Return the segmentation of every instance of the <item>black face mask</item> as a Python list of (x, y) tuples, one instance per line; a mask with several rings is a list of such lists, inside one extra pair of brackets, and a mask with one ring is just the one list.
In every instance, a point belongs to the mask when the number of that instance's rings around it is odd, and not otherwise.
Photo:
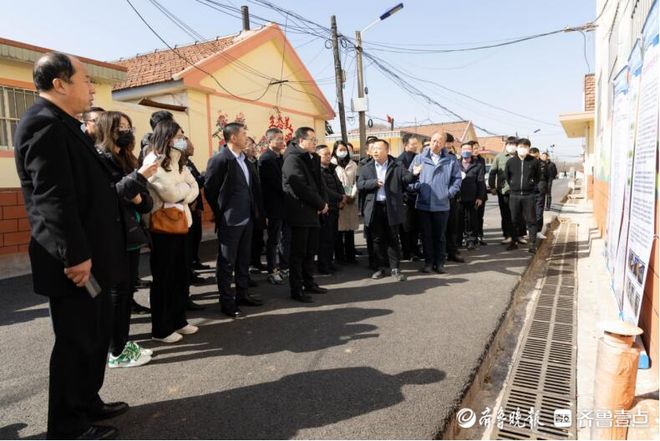
[(129, 131), (119, 131), (118, 136), (116, 141), (116, 145), (121, 148), (125, 148), (129, 146), (134, 142), (135, 138), (133, 132)]

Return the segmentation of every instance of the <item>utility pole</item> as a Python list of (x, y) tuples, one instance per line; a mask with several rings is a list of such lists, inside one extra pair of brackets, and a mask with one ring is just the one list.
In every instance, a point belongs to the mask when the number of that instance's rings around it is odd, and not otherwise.
[[(360, 109), (362, 109), (365, 94), (364, 87), (363, 67), (362, 56), (362, 45), (361, 32), (356, 30), (356, 56), (358, 92), (359, 103)], [(358, 110), (359, 122), (360, 152), (360, 157), (364, 157), (366, 154), (366, 108), (365, 110)]]
[(334, 61), (335, 66), (336, 86), (337, 101), (340, 123), (342, 140), (348, 143), (348, 138), (346, 126), (345, 111), (344, 105), (343, 88), (344, 79), (341, 64), (337, 31), (336, 17), (333, 15), (331, 18), (331, 23), (332, 37)]

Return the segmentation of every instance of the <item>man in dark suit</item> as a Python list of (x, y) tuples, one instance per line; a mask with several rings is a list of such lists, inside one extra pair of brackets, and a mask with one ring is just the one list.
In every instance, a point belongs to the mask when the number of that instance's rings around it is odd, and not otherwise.
[(290, 238), (290, 229), (285, 222), (284, 195), (282, 184), (282, 171), (283, 161), (282, 154), (285, 147), (283, 133), (279, 128), (272, 128), (267, 130), (265, 136), (268, 143), (268, 149), (262, 153), (258, 160), (265, 214), (267, 221), (267, 233), (266, 252), (268, 276), (268, 282), (275, 285), (284, 284), (283, 274), (288, 274), (289, 268)]
[[(228, 123), (223, 130), (223, 135), (228, 144), (209, 160), (206, 171), (204, 188), (208, 203), (213, 211), (217, 229), (219, 247), (216, 271), (222, 313), (237, 319), (244, 315), (238, 305), (256, 306), (263, 305), (262, 301), (248, 294), (249, 280), (249, 267), (253, 224), (261, 215), (261, 191), (257, 169), (246, 157), (243, 151), (247, 144), (247, 133), (244, 125), (237, 123)], [(236, 292), (231, 291), (232, 273), (235, 273)]]
[(401, 246), (399, 236), (399, 228), (405, 219), (405, 206), (403, 200), (403, 195), (407, 185), (413, 182), (419, 174), (422, 166), (415, 166), (413, 173), (404, 168), (402, 164), (389, 154), (389, 142), (379, 139), (374, 142), (372, 150), (373, 161), (369, 162), (360, 170), (357, 185), (359, 191), (363, 191), (365, 195), (364, 210), (364, 222), (370, 229), (373, 236), (375, 259), (379, 269), (371, 276), (376, 280), (385, 276), (385, 269), (389, 261), (392, 277), (398, 281), (405, 281), (406, 277), (400, 271)]
[(318, 251), (319, 221), (319, 214), (326, 214), (329, 209), (323, 183), (321, 179), (320, 158), (315, 152), (317, 141), (314, 130), (308, 127), (302, 127), (296, 130), (294, 138), (285, 151), (282, 173), (282, 183), (285, 195), (286, 219), (291, 228), (290, 275), (289, 279), (291, 296), (295, 300), (307, 303), (314, 302), (308, 293), (326, 293), (327, 289), (319, 287), (314, 281), (313, 275), (314, 265), (314, 256)]
[[(30, 256), (34, 289), (37, 294), (48, 296), (55, 340), (50, 362), (50, 370), (47, 437), (52, 438), (72, 438), (102, 439), (117, 436), (117, 428), (92, 425), (92, 421), (112, 417), (129, 409), (126, 403), (104, 403), (98, 394), (103, 382), (111, 331), (112, 309), (110, 288), (128, 281), (126, 242), (117, 194), (105, 164), (88, 136), (84, 134), (77, 116), (89, 109), (92, 103), (94, 89), (84, 65), (77, 59), (61, 53), (52, 52), (44, 55), (35, 63), (33, 78), (40, 97), (19, 122), (14, 139), (16, 163), (31, 229)], [(90, 281), (96, 280), (101, 289), (83, 287)]]

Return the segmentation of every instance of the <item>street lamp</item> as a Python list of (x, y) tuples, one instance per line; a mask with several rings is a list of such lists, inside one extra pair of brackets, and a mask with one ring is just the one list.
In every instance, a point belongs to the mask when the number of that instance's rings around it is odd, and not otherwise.
[(366, 112), (368, 109), (368, 103), (365, 97), (362, 52), (362, 41), (361, 34), (379, 22), (388, 18), (403, 8), (403, 2), (388, 10), (361, 31), (356, 31), (356, 58), (358, 90), (358, 99), (353, 101), (353, 110), (358, 111), (359, 121), (360, 149), (360, 156), (363, 157), (366, 152)]

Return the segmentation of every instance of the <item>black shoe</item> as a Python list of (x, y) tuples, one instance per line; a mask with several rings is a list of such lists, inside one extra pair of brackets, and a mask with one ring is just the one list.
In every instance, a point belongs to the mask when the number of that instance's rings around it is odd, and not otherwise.
[(248, 294), (244, 294), (239, 298), (237, 300), (237, 304), (243, 306), (261, 306), (265, 303), (260, 299), (256, 298)]
[(484, 237), (480, 237), (478, 240), (478, 244), (482, 246), (486, 246), (489, 244), (482, 238)]
[(411, 259), (412, 262), (417, 262), (423, 260), (423, 257), (421, 257), (414, 255)]
[(528, 248), (528, 252), (532, 254), (535, 254), (537, 250), (536, 246), (531, 246)]
[(135, 289), (149, 289), (151, 285), (151, 281), (140, 279), (139, 278), (135, 286)]
[(259, 273), (267, 271), (267, 267), (264, 265), (260, 263), (259, 265), (251, 265), (249, 268), (249, 273), (252, 274), (259, 274)]
[(452, 261), (459, 263), (465, 263), (465, 259), (462, 257), (456, 254), (452, 254), (447, 257), (447, 260)]
[(238, 318), (244, 317), (246, 315), (236, 306), (230, 307), (222, 306), (221, 308), (221, 312), (229, 317), (237, 319)]
[(379, 269), (374, 273), (372, 274), (371, 278), (374, 279), (380, 279), (385, 277), (386, 275), (385, 270), (383, 269)]
[(143, 306), (139, 304), (134, 300), (132, 300), (131, 308), (131, 312), (134, 314), (140, 315), (149, 314), (151, 313), (151, 309), (147, 307)]
[(190, 284), (193, 285), (202, 285), (206, 283), (206, 279), (201, 277), (197, 274), (193, 272), (193, 273), (190, 277)]
[(406, 281), (407, 279), (407, 277), (403, 274), (401, 273), (399, 269), (392, 269), (391, 272), (391, 276), (397, 281)]
[(427, 273), (427, 274), (432, 272), (432, 268), (431, 265), (426, 265), (419, 270), (419, 271), (423, 273)]
[(208, 270), (212, 268), (210, 265), (208, 265), (204, 264), (199, 261), (195, 262), (193, 262), (192, 267), (193, 270)]
[(306, 303), (313, 303), (314, 301), (311, 296), (310, 296), (306, 294), (303, 293), (299, 294), (291, 294), (291, 298), (299, 302)]
[(252, 279), (250, 278), (248, 281), (248, 286), (253, 288), (258, 286), (258, 283)]
[(189, 296), (186, 305), (186, 310), (189, 311), (200, 311), (205, 309), (205, 307), (199, 304), (194, 302)]
[(438, 274), (446, 274), (446, 269), (445, 271), (444, 265), (434, 265), (432, 270)]
[(110, 426), (102, 426), (92, 425), (84, 432), (75, 438), (81, 440), (94, 440), (115, 439), (118, 435), (118, 429), (114, 427)]
[(317, 284), (308, 287), (304, 287), (304, 291), (307, 293), (324, 294), (328, 292), (328, 289), (321, 287)]
[(98, 407), (91, 410), (87, 413), (91, 421), (97, 421), (112, 418), (122, 414), (129, 410), (129, 406), (126, 402), (115, 402), (113, 403), (104, 403)]
[(506, 249), (507, 251), (516, 250), (518, 249), (518, 247), (517, 243), (512, 241), (507, 247)]

